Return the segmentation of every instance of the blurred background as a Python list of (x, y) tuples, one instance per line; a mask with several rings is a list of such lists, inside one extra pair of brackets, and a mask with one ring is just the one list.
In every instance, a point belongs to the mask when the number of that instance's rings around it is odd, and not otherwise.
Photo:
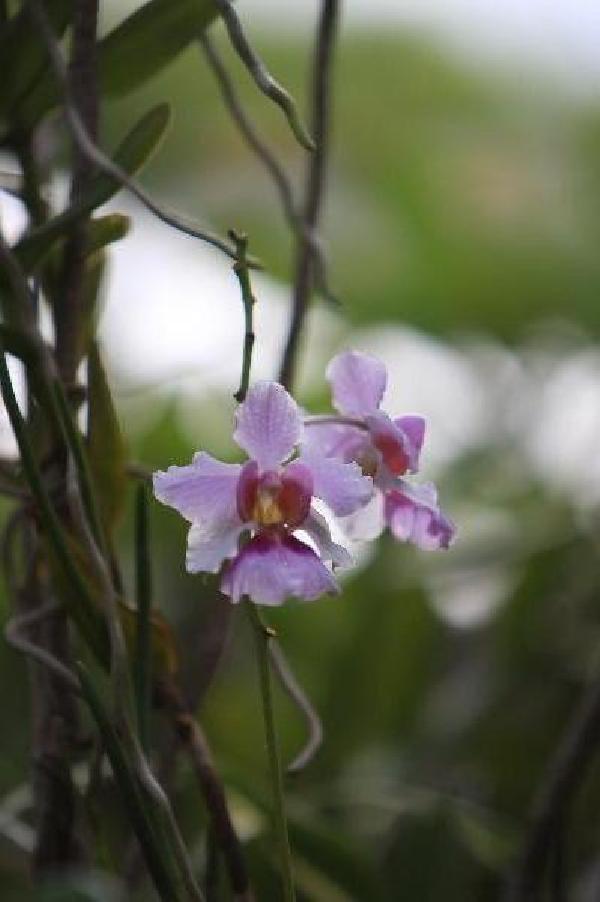
[[(599, 674), (600, 324), (600, 7), (585, 0), (507, 0), (496, 7), (482, 0), (348, 0), (336, 58), (333, 146), (323, 231), (339, 306), (315, 303), (303, 345), (297, 397), (315, 412), (330, 409), (323, 368), (335, 351), (353, 346), (381, 356), (390, 370), (385, 409), (394, 414), (418, 412), (429, 418), (423, 473), (438, 483), (444, 508), (459, 526), (459, 539), (449, 553), (427, 554), (384, 540), (359, 555), (359, 565), (345, 576), (343, 595), (311, 605), (291, 603), (271, 616), (290, 661), (322, 717), (326, 740), (313, 764), (288, 784), (291, 830), (301, 899), (322, 902), (393, 900), (463, 902), (500, 899), (507, 868), (517, 854), (533, 795), (580, 695)], [(121, 193), (109, 207), (133, 216), (133, 232), (112, 250), (100, 330), (106, 362), (133, 456), (152, 469), (185, 462), (200, 448), (234, 461), (231, 425), (241, 360), (243, 313), (236, 281), (224, 257), (156, 222)], [(172, 129), (142, 178), (153, 196), (223, 233), (231, 226), (245, 231), (267, 271), (255, 278), (257, 331), (253, 378), (276, 376), (290, 308), (291, 241), (272, 185), (232, 124), (206, 62), (194, 47), (138, 92), (103, 108), (103, 145), (111, 149), (143, 110), (163, 99), (174, 105)], [(214, 581), (184, 574), (185, 523), (158, 503), (153, 509), (155, 601), (177, 628), (188, 685), (228, 786), (239, 830), (248, 841), (258, 900), (277, 899), (274, 864), (266, 851), (268, 785), (252, 643), (243, 618), (218, 599)], [(2, 740), (0, 839), (3, 899), (23, 899), (24, 857), (32, 837), (27, 817), (28, 692), (23, 661), (3, 646), (0, 653), (0, 702), (13, 728)], [(239, 12), (270, 68), (305, 108), (315, 2), (240, 0)], [(592, 767), (570, 813), (563, 863), (574, 902), (600, 899), (600, 766)], [(217, 27), (217, 39), (248, 110), (300, 186), (304, 160), (276, 109), (257, 94)], [(202, 802), (184, 766), (176, 778), (178, 807), (199, 862), (204, 854)], [(291, 758), (303, 742), (303, 719), (282, 694), (277, 709), (285, 758)], [(100, 878), (84, 898), (120, 899), (121, 890)], [(136, 4), (106, 4), (103, 28), (113, 27)], [(120, 548), (131, 573), (131, 518), (124, 516)], [(18, 233), (20, 213), (2, 196), (3, 212)]]

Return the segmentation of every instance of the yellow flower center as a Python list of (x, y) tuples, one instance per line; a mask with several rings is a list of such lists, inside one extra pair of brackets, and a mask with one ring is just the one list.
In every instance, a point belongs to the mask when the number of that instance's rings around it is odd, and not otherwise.
[(379, 465), (379, 456), (373, 449), (367, 448), (360, 457), (357, 462), (360, 467), (363, 474), (372, 478), (376, 475)]
[(262, 526), (274, 526), (283, 524), (286, 519), (278, 503), (278, 498), (280, 491), (279, 487), (275, 489), (270, 487), (260, 486), (257, 491), (255, 503), (252, 510), (252, 519), (258, 524)]

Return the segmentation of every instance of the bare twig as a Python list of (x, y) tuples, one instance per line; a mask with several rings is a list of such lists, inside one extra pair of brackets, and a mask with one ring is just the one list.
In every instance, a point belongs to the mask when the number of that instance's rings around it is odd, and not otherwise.
[(224, 102), (238, 128), (248, 145), (262, 163), (273, 182), (279, 195), (285, 217), (292, 231), (299, 236), (303, 236), (310, 246), (314, 259), (318, 286), (323, 295), (332, 302), (336, 301), (328, 287), (327, 266), (323, 249), (318, 235), (315, 230), (307, 228), (296, 207), (291, 183), (282, 165), (260, 135), (244, 109), (220, 55), (207, 33), (203, 32), (199, 38), (199, 42), (214, 73), (219, 85)]
[(17, 650), (30, 657), (43, 665), (62, 681), (74, 694), (80, 694), (79, 682), (75, 674), (53, 654), (45, 648), (37, 644), (23, 633), (32, 627), (38, 625), (49, 616), (55, 614), (59, 609), (59, 605), (55, 601), (51, 601), (29, 613), (12, 617), (6, 624), (4, 633), (7, 643)]
[[(16, 597), (18, 590), (17, 563), (17, 551), (15, 545), (15, 540), (20, 534), (27, 518), (26, 510), (22, 507), (16, 507), (9, 515), (0, 540), (0, 560), (9, 597)], [(30, 555), (29, 566), (33, 555)]]
[(243, 137), (267, 170), (278, 191), (286, 218), (294, 227), (297, 220), (292, 185), (283, 167), (266, 143), (261, 137), (243, 107), (221, 57), (208, 34), (204, 31), (199, 38), (199, 42), (218, 82), (224, 102)]
[[(36, 25), (43, 37), (53, 70), (63, 94), (64, 107), (71, 132), (81, 151), (89, 161), (130, 191), (148, 210), (164, 223), (192, 237), (203, 241), (225, 253), (229, 257), (235, 260), (235, 251), (222, 239), (205, 230), (201, 229), (194, 223), (172, 212), (157, 204), (136, 181), (131, 178), (121, 167), (107, 156), (95, 143), (89, 134), (73, 101), (69, 85), (66, 67), (57, 41), (42, 5), (38, 0), (29, 0), (29, 6)], [(251, 268), (258, 268), (257, 261), (250, 261)]]
[(204, 902), (204, 895), (200, 889), (193, 873), (185, 845), (168, 798), (153, 773), (135, 735), (128, 730), (126, 737), (128, 747), (133, 756), (134, 765), (141, 784), (148, 794), (161, 810), (169, 827), (172, 847), (188, 893), (193, 902)]
[(233, 46), (260, 91), (282, 109), (290, 127), (297, 140), (305, 149), (312, 151), (315, 147), (314, 143), (300, 118), (294, 99), (271, 75), (263, 62), (253, 49), (245, 35), (239, 18), (231, 0), (216, 0), (216, 4), (223, 19), (230, 39)]
[(589, 688), (566, 730), (555, 754), (550, 762), (542, 779), (532, 811), (530, 826), (521, 856), (509, 885), (506, 897), (508, 902), (533, 902), (540, 897), (544, 875), (550, 853), (556, 840), (556, 830), (563, 830), (563, 821), (596, 751), (600, 740), (600, 679)]
[(308, 766), (321, 746), (323, 739), (323, 732), (321, 720), (310, 700), (296, 679), (279, 644), (273, 638), (268, 647), (273, 668), (284, 690), (303, 715), (308, 731), (306, 742), (301, 750), (285, 769), (289, 775), (296, 774)]
[[(313, 131), (316, 148), (308, 163), (303, 220), (306, 229), (313, 234), (317, 226), (321, 209), (329, 142), (331, 75), (333, 51), (340, 9), (340, 0), (323, 0), (318, 28), (313, 67), (313, 97), (312, 101)], [(303, 235), (298, 244), (295, 273), (292, 316), (281, 368), (279, 382), (289, 389), (293, 381), (299, 341), (307, 311), (314, 282), (314, 263), (309, 240)]]
[(45, 222), (48, 216), (49, 206), (40, 189), (41, 180), (41, 168), (39, 164), (35, 134), (26, 132), (21, 134), (17, 129), (14, 139), (15, 143), (15, 149), (21, 168), (21, 185), (20, 196), (26, 206), (31, 222), (35, 226), (40, 226)]

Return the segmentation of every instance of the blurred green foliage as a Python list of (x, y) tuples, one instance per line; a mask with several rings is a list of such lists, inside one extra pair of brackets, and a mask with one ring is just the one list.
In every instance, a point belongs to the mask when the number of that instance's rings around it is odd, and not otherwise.
[[(327, 233), (335, 285), (349, 319), (357, 323), (396, 319), (445, 337), (481, 331), (507, 341), (521, 340), (540, 318), (575, 320), (595, 335), (600, 325), (597, 300), (600, 283), (599, 240), (600, 116), (596, 105), (546, 91), (540, 82), (506, 81), (464, 69), (437, 49), (399, 36), (352, 32), (340, 42), (336, 71), (333, 163), (327, 197)], [(278, 215), (276, 196), (259, 163), (250, 155), (220, 101), (218, 90), (196, 48), (190, 48), (162, 78), (108, 111), (106, 134), (121, 133), (135, 110), (163, 98), (173, 103), (175, 124), (165, 149), (144, 175), (185, 203), (189, 211), (226, 229), (233, 224), (246, 229), (267, 267), (283, 278), (289, 277), (289, 236)], [(246, 108), (299, 180), (302, 170), (302, 156), (276, 110), (254, 90), (234, 55), (223, 48)], [(300, 98), (306, 93), (306, 43), (264, 39), (260, 46), (274, 73)]]

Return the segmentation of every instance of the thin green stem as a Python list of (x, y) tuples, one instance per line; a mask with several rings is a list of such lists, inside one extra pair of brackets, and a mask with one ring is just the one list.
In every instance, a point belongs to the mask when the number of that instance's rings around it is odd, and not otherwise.
[(140, 484), (136, 491), (135, 524), (136, 596), (137, 617), (136, 622), (136, 642), (134, 664), (134, 676), (136, 699), (138, 732), (141, 746), (147, 752), (149, 745), (149, 727), (152, 687), (151, 660), (151, 572), (149, 546), (148, 499), (148, 490), (145, 484)]
[(273, 792), (274, 809), (273, 818), (279, 849), (284, 902), (295, 902), (296, 898), (293, 881), (291, 854), (285, 809), (282, 772), (274, 714), (271, 680), (269, 662), (269, 643), (274, 634), (272, 630), (264, 624), (256, 607), (249, 600), (245, 604), (254, 631), (267, 745)]
[(75, 420), (75, 416), (70, 407), (62, 384), (59, 379), (55, 379), (51, 386), (56, 407), (55, 415), (62, 427), (66, 443), (72, 453), (77, 471), (78, 482), (85, 511), (94, 539), (103, 555), (107, 557), (107, 543), (102, 524), (86, 451), (85, 447)]
[(247, 253), (247, 247), (248, 241), (247, 236), (230, 229), (229, 236), (236, 246), (236, 262), (233, 267), (234, 272), (239, 281), (244, 309), (245, 325), (241, 379), (239, 387), (234, 396), (239, 403), (243, 402), (249, 387), (252, 356), (255, 338), (253, 327), (253, 310), (256, 300), (252, 291)]

